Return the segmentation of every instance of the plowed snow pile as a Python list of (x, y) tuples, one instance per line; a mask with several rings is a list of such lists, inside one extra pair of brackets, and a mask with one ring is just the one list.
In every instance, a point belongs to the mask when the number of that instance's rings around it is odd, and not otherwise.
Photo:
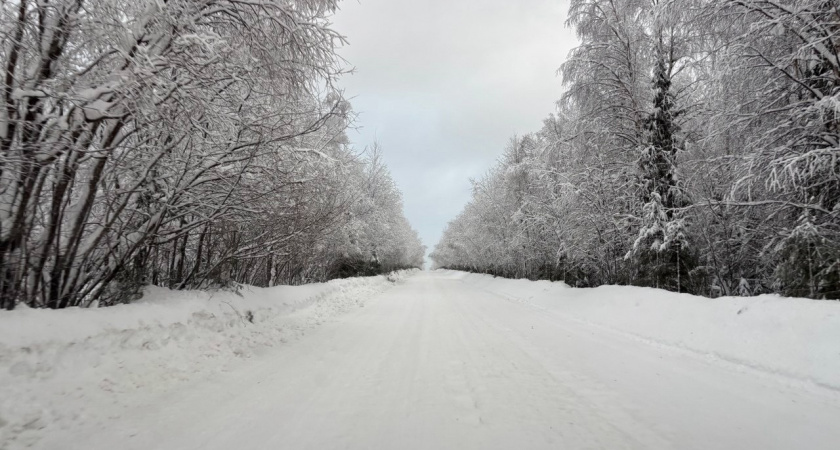
[[(100, 405), (104, 402), (127, 409), (157, 394), (162, 395), (188, 381), (209, 377), (262, 350), (295, 338), (324, 321), (363, 306), (366, 300), (411, 275), (414, 271), (403, 271), (387, 276), (353, 278), (309, 285), (260, 288), (246, 287), (238, 295), (231, 292), (175, 291), (155, 287), (149, 288), (142, 299), (132, 304), (96, 309), (35, 310), (21, 307), (13, 311), (0, 311), (0, 449), (25, 447), (53, 428), (67, 428), (98, 416), (85, 405)], [(142, 391), (140, 396), (130, 395)]]
[(840, 302), (764, 295), (752, 297), (722, 297), (714, 299), (647, 288), (624, 286), (604, 286), (586, 289), (572, 288), (561, 282), (515, 280), (451, 271), (448, 276), (462, 280), (466, 284), (498, 294), (567, 320), (582, 322), (610, 332), (620, 333), (655, 344), (683, 349), (722, 363), (731, 363), (757, 372), (783, 376), (795, 383), (814, 384), (840, 391)]

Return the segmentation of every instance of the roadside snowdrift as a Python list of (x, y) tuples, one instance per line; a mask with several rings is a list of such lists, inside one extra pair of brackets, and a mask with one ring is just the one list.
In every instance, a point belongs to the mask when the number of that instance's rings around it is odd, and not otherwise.
[[(133, 407), (157, 393), (161, 395), (185, 382), (209, 376), (269, 347), (295, 338), (324, 321), (364, 305), (366, 300), (414, 272), (404, 271), (387, 276), (354, 278), (301, 286), (281, 286), (270, 288), (244, 288), (240, 295), (229, 292), (175, 291), (151, 287), (141, 300), (131, 304), (98, 309), (33, 310), (24, 307), (8, 312), (0, 312), (0, 449), (27, 447), (52, 427), (67, 428), (79, 422), (98, 418), (98, 411), (88, 411), (87, 405), (113, 404), (123, 408)], [(141, 390), (144, 395), (130, 395)]]
[(753, 297), (724, 297), (713, 299), (649, 288), (622, 286), (605, 286), (588, 289), (572, 288), (560, 282), (513, 280), (453, 271), (448, 275), (467, 284), (543, 310), (566, 319), (629, 335), (653, 344), (684, 349), (714, 360), (736, 364), (744, 368), (782, 376), (791, 380), (840, 390), (840, 302), (781, 297), (776, 295), (765, 295)]

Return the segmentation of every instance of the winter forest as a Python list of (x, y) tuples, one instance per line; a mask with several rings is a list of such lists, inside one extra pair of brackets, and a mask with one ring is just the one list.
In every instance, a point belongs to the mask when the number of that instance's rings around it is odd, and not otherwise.
[(613, 284), (647, 286), (714, 297), (768, 293), (823, 299), (840, 299), (840, 37), (840, 2), (833, 0), (572, 0), (568, 20), (581, 42), (558, 71), (566, 88), (553, 113), (536, 133), (513, 137), (495, 167), (473, 183), (472, 200), (450, 224), (432, 254), (436, 266), (513, 277), (562, 280), (574, 286)]
[[(147, 284), (177, 289), (235, 289), (242, 285), (300, 284), (423, 266), (425, 248), (403, 213), (402, 197), (375, 142), (361, 150), (347, 139), (356, 114), (336, 83), (351, 67), (336, 52), (346, 39), (330, 24), (339, 0), (14, 0), (0, 5), (2, 84), (0, 118), (0, 305), (57, 308), (125, 303), (138, 298)], [(566, 24), (575, 30), (580, 42), (557, 72), (566, 90), (540, 131), (513, 137), (495, 166), (473, 184), (472, 199), (448, 226), (431, 256), (434, 266), (511, 277), (558, 280), (582, 287), (610, 284), (647, 286), (714, 297), (768, 293), (840, 300), (840, 3), (836, 0), (572, 0)]]
[(354, 114), (334, 82), (346, 70), (335, 49), (344, 42), (327, 20), (337, 7), (335, 0), (161, 0), (14, 0), (0, 5), (0, 62), (3, 72), (0, 124), (0, 307), (11, 309), (18, 304), (50, 308), (117, 304), (139, 297), (143, 286), (151, 284), (177, 289), (235, 288), (239, 283), (260, 286), (295, 284), (422, 266), (425, 249), (403, 215), (401, 197), (375, 144), (365, 151), (351, 147), (345, 135)]
[(0, 450), (368, 449), (577, 450), (839, 449), (840, 424), (840, 0), (0, 0)]

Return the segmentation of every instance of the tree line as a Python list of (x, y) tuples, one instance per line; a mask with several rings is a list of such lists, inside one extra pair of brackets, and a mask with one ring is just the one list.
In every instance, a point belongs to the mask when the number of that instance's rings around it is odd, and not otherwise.
[(0, 65), (3, 75), (0, 93), (0, 307), (11, 309), (18, 304), (55, 308), (126, 302), (138, 296), (143, 285), (154, 284), (176, 289), (228, 287), (243, 283), (260, 286), (307, 282), (421, 266), (425, 249), (403, 216), (400, 194), (383, 163), (380, 150), (355, 151), (346, 137), (353, 111), (334, 84), (344, 70), (335, 49), (345, 41), (330, 27), (329, 18), (335, 11), (337, 0), (19, 0), (0, 4)]
[(576, 286), (615, 284), (647, 286), (711, 296), (774, 293), (800, 297), (840, 299), (840, 2), (833, 0), (572, 0), (567, 21), (581, 41), (559, 70), (566, 90), (539, 132), (513, 138), (494, 168), (474, 183), (472, 200), (448, 226), (431, 256), (437, 266), (515, 277), (562, 280)]

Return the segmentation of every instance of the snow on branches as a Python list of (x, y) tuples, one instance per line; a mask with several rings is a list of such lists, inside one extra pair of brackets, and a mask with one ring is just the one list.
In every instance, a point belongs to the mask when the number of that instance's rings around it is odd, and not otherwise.
[(313, 272), (311, 268), (328, 262), (295, 259), (291, 256), (343, 225), (343, 213), (362, 193), (347, 190), (348, 179), (362, 176), (364, 166), (347, 146), (345, 135), (350, 109), (333, 85), (343, 70), (334, 48), (344, 39), (330, 28), (329, 17), (337, 8), (334, 0), (275, 1), (181, 0), (62, 0), (50, 2), (23, 0), (0, 5), (1, 61), (4, 73), (0, 114), (0, 307), (13, 308), (18, 302), (55, 308), (130, 300), (142, 285), (152, 283), (178, 288), (249, 282), (263, 285), (328, 276), (326, 271)]
[(432, 255), (437, 266), (519, 277), (561, 279), (573, 285), (635, 284), (710, 295), (747, 295), (770, 292), (815, 298), (840, 298), (840, 44), (840, 19), (836, 0), (716, 0), (710, 1), (572, 0), (568, 23), (576, 29), (580, 42), (560, 71), (567, 89), (554, 114), (533, 137), (523, 163), (512, 146), (497, 167), (476, 183), (473, 199), (447, 229)]

